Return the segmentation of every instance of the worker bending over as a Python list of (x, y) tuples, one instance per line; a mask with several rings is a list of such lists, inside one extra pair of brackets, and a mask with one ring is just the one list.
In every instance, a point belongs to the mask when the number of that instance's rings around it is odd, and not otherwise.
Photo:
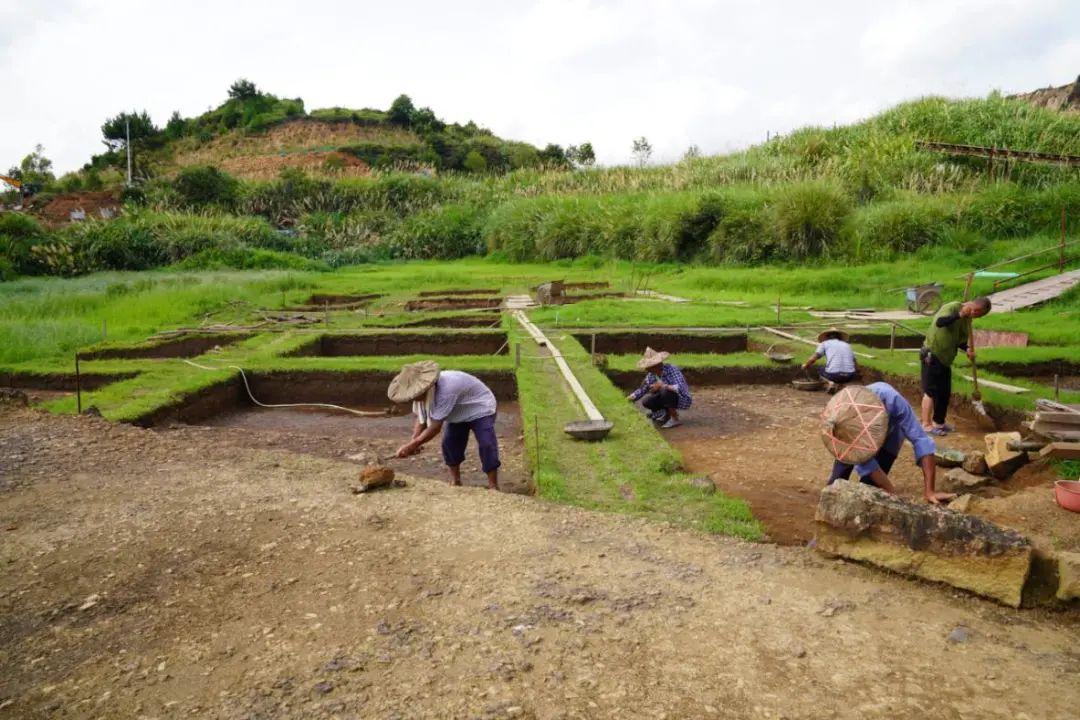
[(932, 435), (942, 436), (956, 429), (945, 422), (951, 394), (952, 364), (959, 348), (965, 350), (970, 360), (974, 362), (976, 353), (969, 345), (972, 329), (972, 320), (986, 315), (991, 310), (991, 301), (986, 297), (979, 297), (967, 302), (953, 302), (944, 304), (934, 316), (920, 352), (921, 366), (921, 385), (923, 396), (921, 404), (923, 428)]
[(830, 390), (834, 389), (836, 385), (844, 385), (854, 380), (858, 374), (858, 370), (853, 350), (847, 341), (848, 334), (834, 326), (817, 335), (817, 339), (819, 343), (814, 352), (803, 365), (803, 369), (808, 369), (820, 359), (825, 358), (825, 366), (819, 370), (820, 377), (831, 384)]
[(830, 401), (822, 413), (821, 434), (826, 446), (836, 459), (827, 484), (839, 479), (848, 479), (854, 468), (861, 482), (875, 486), (891, 494), (897, 491), (888, 476), (905, 438), (912, 444), (917, 464), (922, 470), (924, 479), (923, 496), (930, 503), (937, 504), (953, 498), (953, 494), (935, 491), (935, 443), (921, 427), (910, 404), (891, 386), (882, 381), (866, 386), (850, 385), (841, 389)]
[(464, 460), (470, 431), (476, 436), (482, 468), (487, 476), (489, 489), (497, 489), (498, 469), (501, 465), (495, 428), (497, 401), (491, 390), (478, 378), (463, 372), (451, 370), (440, 371), (438, 364), (432, 361), (422, 361), (405, 366), (389, 385), (388, 398), (395, 403), (412, 402), (415, 418), (411, 439), (397, 450), (396, 457), (403, 458), (415, 454), (424, 445), (442, 432), (442, 456), (449, 470), (451, 485), (462, 485), (460, 467)]
[(627, 397), (632, 403), (644, 397), (642, 405), (650, 411), (650, 418), (664, 430), (680, 426), (680, 410), (688, 409), (692, 403), (692, 397), (689, 387), (681, 370), (675, 365), (663, 362), (671, 355), (667, 352), (658, 352), (648, 346), (643, 356), (637, 363), (638, 368), (647, 371), (645, 379), (640, 387)]

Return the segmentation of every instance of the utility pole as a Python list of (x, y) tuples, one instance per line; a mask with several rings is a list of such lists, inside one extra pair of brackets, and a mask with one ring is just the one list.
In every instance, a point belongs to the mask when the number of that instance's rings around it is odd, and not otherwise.
[(129, 118), (125, 118), (126, 143), (127, 157), (127, 184), (130, 188), (132, 184), (132, 159), (130, 133), (130, 122)]

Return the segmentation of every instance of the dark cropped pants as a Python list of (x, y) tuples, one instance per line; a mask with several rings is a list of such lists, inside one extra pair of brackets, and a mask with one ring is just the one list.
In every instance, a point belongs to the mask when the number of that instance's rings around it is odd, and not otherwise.
[(483, 472), (487, 473), (498, 469), (501, 465), (495, 428), (496, 413), (469, 422), (453, 423), (446, 423), (443, 428), (442, 451), (444, 462), (451, 467), (460, 466), (464, 460), (470, 431), (476, 436)]

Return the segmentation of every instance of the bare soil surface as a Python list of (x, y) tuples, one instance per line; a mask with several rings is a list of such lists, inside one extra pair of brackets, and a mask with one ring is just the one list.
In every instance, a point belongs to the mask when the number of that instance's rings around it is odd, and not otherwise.
[[(784, 385), (734, 385), (694, 388), (694, 406), (683, 414), (684, 425), (666, 432), (665, 436), (682, 454), (688, 471), (709, 475), (722, 491), (749, 501), (753, 514), (764, 523), (770, 540), (785, 544), (805, 544), (814, 537), (814, 516), (819, 493), (828, 478), (833, 462), (818, 433), (818, 418), (830, 396), (823, 392), (801, 392)], [(901, 495), (914, 500), (922, 497), (922, 473), (907, 442), (889, 475)], [(955, 413), (948, 419), (957, 426), (957, 432), (939, 440), (937, 445), (966, 451), (986, 449), (982, 433), (971, 419)]]
[(348, 493), (357, 466), (275, 446), (256, 449), (219, 432), (192, 427), (161, 433), (89, 418), (57, 417), (22, 408), (0, 412), (0, 716), (16, 718), (714, 718), (1075, 718), (1080, 701), (1080, 629), (1075, 614), (1017, 611), (852, 564), (824, 560), (802, 548), (759, 545), (513, 496), (412, 478), (407, 487), (357, 496)]
[[(405, 414), (376, 417), (360, 417), (345, 413), (315, 409), (287, 408), (279, 409), (243, 408), (200, 423), (210, 434), (223, 435), (227, 443), (256, 448), (280, 448), (324, 458), (345, 460), (361, 466), (383, 461), (398, 472), (429, 479), (447, 480), (448, 473), (442, 458), (438, 439), (429, 443), (417, 455), (404, 459), (393, 458), (394, 453), (411, 435), (413, 415)], [(500, 489), (506, 492), (529, 493), (529, 474), (524, 465), (524, 449), (519, 408), (516, 402), (502, 401), (495, 421), (500, 450)], [(477, 455), (475, 438), (471, 436), (462, 470), (462, 482), (467, 485), (486, 488), (487, 482)], [(366, 408), (376, 411), (382, 408)]]

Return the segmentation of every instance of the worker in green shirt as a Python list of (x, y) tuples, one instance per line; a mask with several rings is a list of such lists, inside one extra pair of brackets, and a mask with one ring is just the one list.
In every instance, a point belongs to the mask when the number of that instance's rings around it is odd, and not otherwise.
[(953, 302), (944, 304), (933, 318), (920, 352), (921, 364), (921, 386), (923, 394), (921, 406), (923, 427), (931, 435), (942, 436), (955, 429), (945, 422), (951, 392), (951, 367), (958, 349), (964, 349), (971, 360), (975, 358), (974, 350), (968, 345), (971, 332), (972, 320), (986, 315), (991, 310), (991, 303), (988, 297), (979, 297), (967, 302)]

